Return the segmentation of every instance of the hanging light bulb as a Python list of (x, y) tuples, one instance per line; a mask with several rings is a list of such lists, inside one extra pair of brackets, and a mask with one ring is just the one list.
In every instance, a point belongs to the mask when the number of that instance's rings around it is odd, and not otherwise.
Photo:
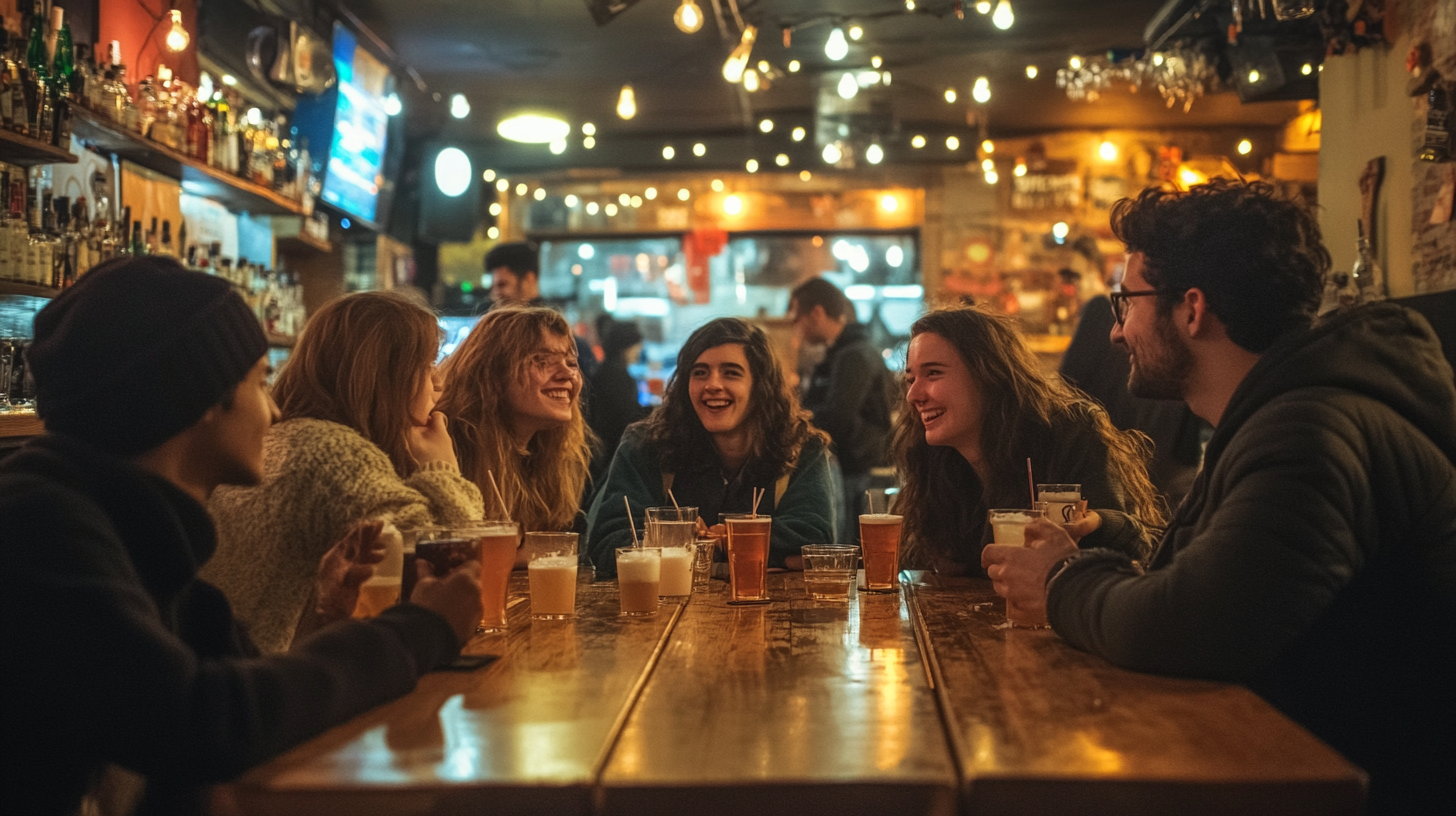
[(764, 118), (759, 123), (759, 128), (761, 132), (766, 133), (772, 132), (774, 128), (774, 121), (770, 118)]
[(742, 83), (746, 91), (752, 93), (758, 91), (760, 87), (760, 81), (758, 72), (753, 69), (748, 69), (743, 73)]
[(680, 31), (690, 34), (694, 33), (701, 29), (704, 21), (704, 16), (700, 7), (692, 0), (682, 0), (681, 4), (674, 14), (674, 23)]
[(759, 168), (759, 163), (757, 159), (749, 158), (745, 164), (745, 168), (748, 173), (756, 173)]
[(1017, 159), (1016, 163), (1013, 169), (1013, 175), (1017, 177), (1022, 177), (1026, 175), (1027, 171), (1027, 167), (1023, 159)]
[(983, 15), (990, 13), (992, 6), (989, 0), (979, 0), (975, 7), (977, 12)]
[(916, 135), (911, 140), (911, 146), (916, 149), (924, 148), (926, 144), (926, 138), (922, 135)]
[(882, 67), (883, 62), (882, 57), (878, 56), (873, 56), (871, 59), (871, 64), (872, 68), (878, 69)]
[(822, 157), (826, 164), (836, 164), (844, 157), (841, 149), (837, 143), (830, 143), (825, 146), (822, 151)]
[(756, 27), (750, 25), (744, 28), (740, 41), (724, 64), (722, 71), (725, 80), (735, 84), (741, 81), (748, 63), (753, 45), (756, 39)]
[(993, 140), (987, 139), (981, 143), (981, 150), (987, 154), (993, 154), (995, 150), (995, 146)]
[(458, 93), (451, 95), (450, 104), (450, 112), (452, 116), (457, 119), (463, 119), (468, 117), (471, 109), (467, 98), (463, 94)]
[(947, 88), (944, 93), (944, 97), (947, 103), (951, 103), (952, 104), (956, 102), (958, 97), (956, 90), (953, 88)]
[(383, 108), (387, 116), (395, 116), (402, 112), (402, 104), (400, 99), (396, 93), (390, 93), (383, 101)]
[(866, 161), (871, 164), (880, 164), (884, 157), (884, 152), (882, 147), (876, 143), (872, 143), (866, 148), (865, 155)]
[(827, 58), (833, 61), (843, 60), (848, 54), (848, 44), (844, 31), (837, 27), (832, 30), (824, 47), (824, 52)]
[[(692, 149), (695, 156), (702, 157), (706, 155), (706, 147), (704, 143), (699, 142), (694, 144)], [(648, 196), (649, 200), (655, 196), (655, 191), (654, 190), (653, 195)], [(650, 191), (653, 188), (649, 188)]]
[(906, 10), (912, 12), (916, 10), (916, 0), (905, 0), (905, 6)]
[(847, 100), (855, 97), (858, 92), (858, 84), (851, 73), (846, 72), (838, 83), (837, 90), (840, 97)]
[(960, 146), (960, 141), (957, 136), (948, 136), (945, 142), (947, 149), (953, 151), (958, 150)]
[(775, 163), (777, 166), (784, 167), (790, 163), (790, 157), (784, 153), (778, 153), (775, 158)]
[(991, 97), (991, 92), (988, 79), (985, 77), (978, 77), (976, 80), (972, 90), (972, 96), (975, 101), (982, 104), (988, 102)]
[(182, 11), (173, 8), (170, 12), (171, 18), (171, 28), (165, 39), (166, 46), (170, 51), (179, 52), (187, 48), (190, 41), (190, 36), (182, 24)]
[(1013, 24), (1015, 18), (1009, 0), (999, 0), (992, 17), (993, 24), (1000, 30), (1008, 30)]
[(1074, 71), (1081, 70), (1084, 61), (1078, 56), (1074, 55), (1069, 58), (1068, 63), (1070, 69)]
[(1035, 79), (1038, 75), (1039, 71), (1037, 65), (1027, 65), (1025, 71), (1026, 75), (1028, 79)]
[(850, 39), (856, 41), (860, 40), (863, 35), (863, 28), (858, 25), (854, 25), (849, 29), (848, 34)]
[(803, 127), (795, 127), (791, 133), (791, 137), (793, 141), (798, 142), (802, 141), (806, 136), (806, 129)]
[(637, 108), (634, 90), (629, 83), (621, 88), (616, 109), (618, 116), (626, 121), (636, 116)]
[(790, 60), (787, 66), (787, 70), (791, 73), (796, 73), (800, 71), (801, 67), (801, 63), (797, 60)]

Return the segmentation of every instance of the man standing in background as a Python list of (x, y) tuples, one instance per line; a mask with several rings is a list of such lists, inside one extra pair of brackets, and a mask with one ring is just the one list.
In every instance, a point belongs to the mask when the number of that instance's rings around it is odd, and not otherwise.
[(843, 473), (845, 517), (840, 527), (848, 544), (858, 542), (857, 514), (869, 511), (862, 500), (869, 487), (873, 468), (887, 464), (894, 382), (880, 352), (868, 339), (868, 329), (857, 322), (853, 305), (839, 289), (818, 276), (796, 287), (790, 295), (789, 313), (802, 342), (828, 346), (824, 360), (814, 367), (804, 399), (804, 407), (813, 413), (813, 423), (830, 436)]
[[(539, 249), (533, 242), (520, 241), (497, 244), (484, 257), (484, 269), (491, 277), (490, 294), (492, 307), (511, 304), (535, 306), (546, 306), (540, 297), (539, 276)], [(587, 339), (572, 334), (578, 351), (578, 361), (584, 382), (589, 382), (596, 372), (598, 362)]]

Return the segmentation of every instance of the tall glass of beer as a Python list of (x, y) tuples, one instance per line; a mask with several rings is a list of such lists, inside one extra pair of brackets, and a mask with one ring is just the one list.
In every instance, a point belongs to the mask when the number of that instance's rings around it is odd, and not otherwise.
[(528, 560), (528, 576), (532, 620), (562, 620), (574, 616), (575, 610), (578, 563), (578, 534), (573, 532), (529, 532), (524, 535)]
[(865, 581), (861, 591), (871, 593), (893, 593), (897, 591), (896, 581), (903, 515), (886, 514), (863, 514), (859, 516), (862, 555), (865, 573)]
[(730, 579), (728, 604), (766, 603), (770, 601), (767, 591), (767, 562), (772, 528), (771, 517), (766, 515), (736, 514), (722, 514), (727, 528), (727, 543)]

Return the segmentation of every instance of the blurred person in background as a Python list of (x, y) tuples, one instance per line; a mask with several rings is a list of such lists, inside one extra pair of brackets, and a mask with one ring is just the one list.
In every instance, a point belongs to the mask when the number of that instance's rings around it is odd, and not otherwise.
[[(185, 270), (173, 260), (153, 257), (103, 263), (49, 303), (37, 316), (30, 355), (47, 432), (0, 464), (0, 526), (10, 558), (0, 580), (0, 648), (5, 656), (0, 811), (27, 814), (203, 812), (209, 784), (221, 782), (351, 717), (411, 690), (421, 674), (452, 661), (482, 615), (474, 561), (443, 579), (421, 578), (411, 599), (369, 621), (342, 621), (322, 629), (284, 655), (262, 658), (222, 592), (196, 575), (215, 548), (215, 531), (204, 504), (219, 485), (253, 485), (264, 479), (264, 436), (279, 413), (267, 391), (267, 342), (253, 313), (227, 281)], [(352, 531), (316, 565), (323, 598), (348, 609), (377, 559), (378, 524)]]
[(272, 389), (282, 417), (268, 432), (264, 450), (264, 480), (259, 486), (220, 486), (208, 504), (219, 531), (218, 551), (201, 575), (224, 590), (256, 642), (266, 652), (286, 651), (291, 641), (321, 624), (310, 571), (325, 551), (352, 526), (366, 520), (385, 520), (400, 528), (460, 523), (483, 516), (482, 495), (461, 473), (444, 415), (434, 408), (442, 383), (434, 364), (441, 334), (434, 313), (403, 295), (383, 292), (349, 294), (326, 304), (312, 316)]
[[(444, 361), (445, 388), (437, 407), (447, 415), (463, 473), (486, 493), (486, 518), (519, 521), (522, 532), (584, 530), (580, 509), (590, 466), (592, 435), (585, 422), (580, 398), (583, 380), (570, 327), (560, 314), (547, 308), (511, 306), (496, 308), (484, 315), (454, 353)], [(492, 477), (506, 505), (502, 507), (491, 484)]]
[(1078, 484), (1090, 510), (1073, 530), (1082, 548), (1109, 548), (1138, 560), (1147, 556), (1153, 532), (1163, 524), (1163, 505), (1145, 472), (1148, 448), (1145, 436), (1113, 428), (1104, 410), (1054, 377), (1046, 376), (1013, 319), (976, 306), (933, 310), (913, 323), (906, 370), (906, 404), (897, 422), (894, 450), (903, 485), (895, 510), (904, 516), (904, 550), (908, 563), (952, 575), (979, 574), (982, 549), (994, 539), (987, 512), (991, 509), (1029, 507), (1033, 499), (1027, 463), (1031, 460), (1031, 482)]
[(643, 335), (635, 323), (608, 320), (601, 322), (604, 359), (592, 381), (593, 400), (590, 406), (590, 426), (599, 440), (592, 466), (592, 482), (600, 484), (627, 426), (648, 416), (650, 409), (640, 404), (638, 383), (627, 370), (641, 354)]
[(789, 314), (802, 343), (827, 346), (824, 359), (813, 368), (803, 400), (804, 407), (811, 412), (814, 425), (829, 435), (843, 474), (843, 515), (838, 524), (842, 540), (848, 544), (858, 542), (858, 514), (870, 511), (865, 505), (865, 493), (871, 485), (871, 469), (888, 465), (892, 407), (898, 396), (898, 385), (886, 366), (881, 351), (870, 342), (867, 328), (857, 322), (853, 304), (839, 289), (818, 276), (802, 283), (790, 293)]
[[(526, 306), (541, 307), (546, 305), (540, 296), (539, 273), (539, 247), (531, 242), (520, 241), (499, 243), (487, 253), (483, 263), (486, 272), (491, 275), (491, 308), (506, 306)], [(598, 363), (587, 340), (572, 334), (572, 339), (577, 347), (578, 364), (586, 381), (590, 381), (596, 370)]]
[[(645, 507), (673, 505), (669, 489), (679, 504), (698, 508), (700, 524), (716, 528), (722, 513), (746, 513), (754, 510), (754, 489), (764, 490), (756, 512), (773, 517), (768, 567), (797, 567), (801, 545), (834, 542), (842, 488), (827, 436), (815, 428), (789, 387), (765, 332), (740, 318), (718, 318), (697, 329), (682, 346), (662, 403), (647, 419), (628, 428), (590, 509), (586, 549), (599, 579), (616, 576), (615, 549), (633, 545), (629, 524), (640, 526), (639, 515)], [(634, 511), (630, 520), (623, 502), (624, 495)]]

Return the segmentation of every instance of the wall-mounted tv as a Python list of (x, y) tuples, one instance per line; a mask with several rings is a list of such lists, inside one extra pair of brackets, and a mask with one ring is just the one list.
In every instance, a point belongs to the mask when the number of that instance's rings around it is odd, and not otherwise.
[(333, 35), (333, 55), (338, 82), (335, 88), (316, 97), (300, 99), (295, 112), (295, 125), (301, 135), (310, 138), (310, 152), (317, 156), (323, 143), (328, 142), (321, 197), (324, 203), (375, 228), (382, 220), (379, 211), (382, 170), (386, 154), (389, 119), (383, 104), (392, 84), (386, 66), (360, 46), (355, 35), (342, 25), (335, 23)]

